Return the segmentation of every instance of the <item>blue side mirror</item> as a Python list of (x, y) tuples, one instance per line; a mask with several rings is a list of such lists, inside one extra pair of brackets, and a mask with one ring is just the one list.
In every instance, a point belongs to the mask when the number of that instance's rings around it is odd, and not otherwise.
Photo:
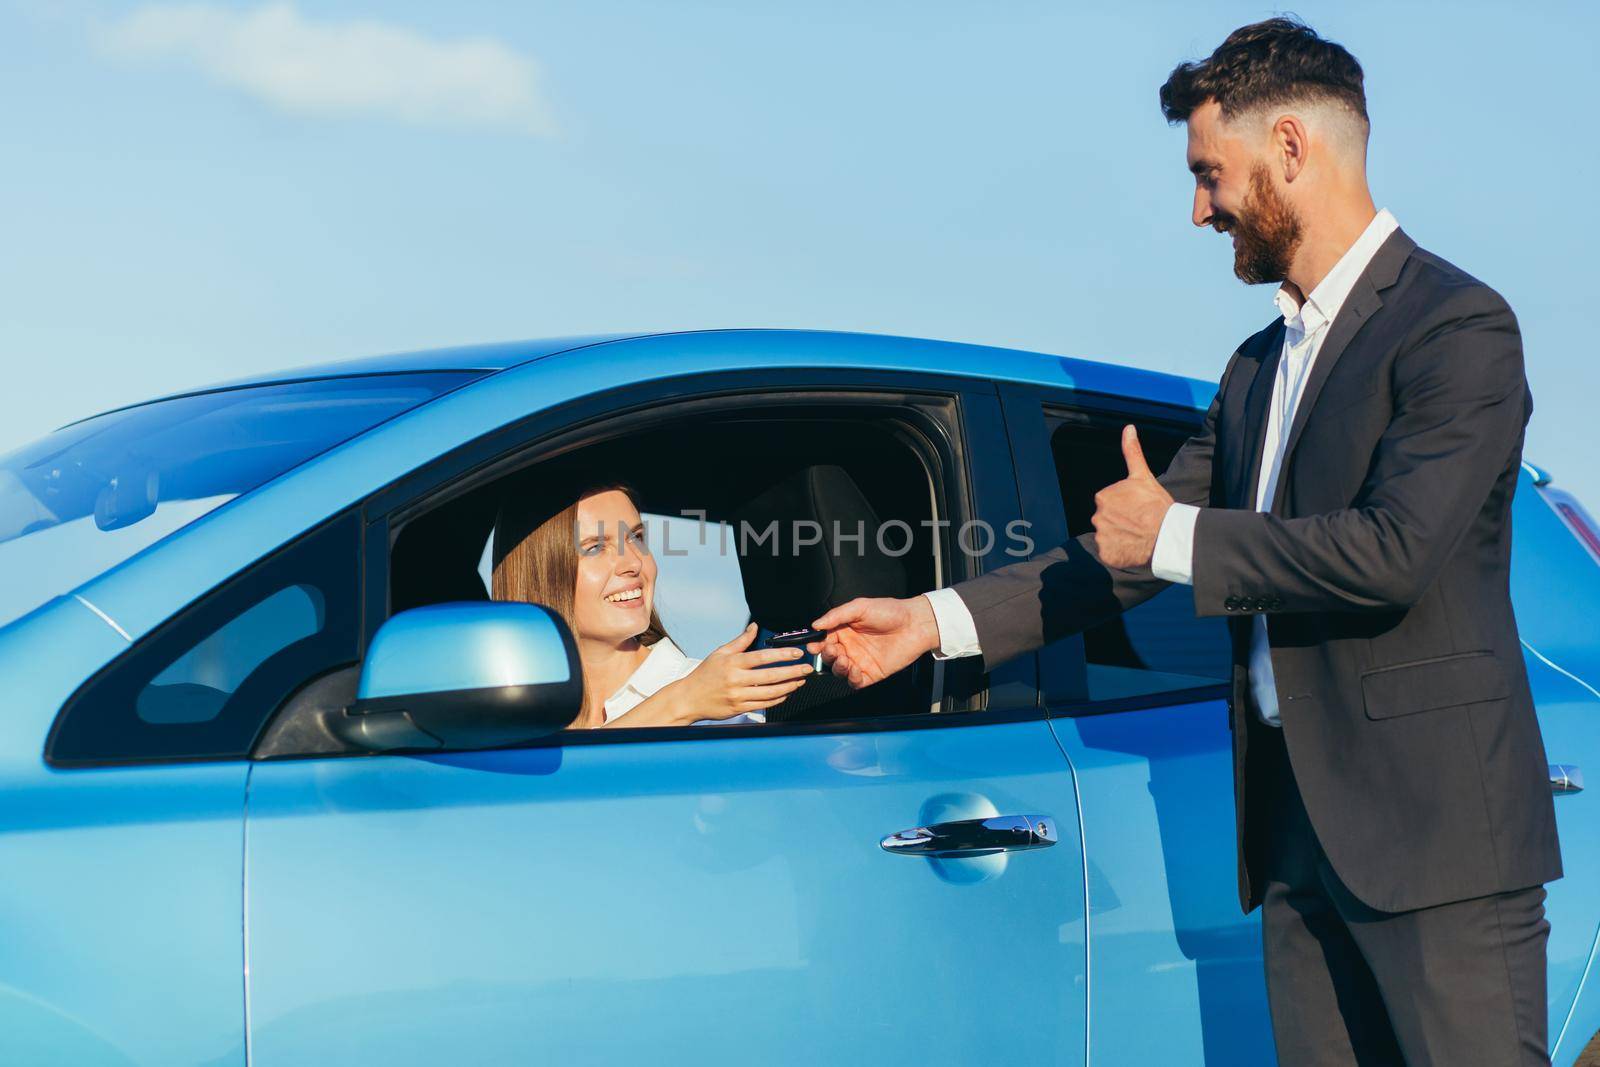
[(510, 602), (469, 602), (426, 606), (399, 613), (385, 622), (374, 636), (362, 666), (356, 701), (337, 720), (337, 732), (351, 744), (374, 751), (483, 749), (525, 743), (567, 728), (581, 711), (582, 674), (576, 646), (564, 622), (551, 610), (539, 605)]

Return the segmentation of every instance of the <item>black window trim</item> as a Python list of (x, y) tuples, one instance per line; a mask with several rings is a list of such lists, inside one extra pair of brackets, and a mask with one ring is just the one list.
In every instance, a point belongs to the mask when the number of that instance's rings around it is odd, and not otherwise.
[[(1025, 518), (1048, 533), (1045, 549), (1067, 541), (1065, 515), (1049, 440), (1063, 420), (1052, 412), (1100, 417), (1113, 416), (1193, 431), (1201, 427), (1205, 412), (1195, 408), (1104, 393), (1032, 384), (1000, 383), (999, 389), (1015, 464), (1015, 476)], [(1053, 670), (1062, 669), (1062, 658), (1075, 657), (1080, 667), (1084, 656), (1081, 638), (1074, 636), (1057, 643), (1055, 658), (1046, 652), (1040, 656), (1040, 699), (1048, 718), (1078, 718), (1229, 699), (1231, 685), (1227, 682), (1095, 701), (1054, 697), (1049, 692)]]

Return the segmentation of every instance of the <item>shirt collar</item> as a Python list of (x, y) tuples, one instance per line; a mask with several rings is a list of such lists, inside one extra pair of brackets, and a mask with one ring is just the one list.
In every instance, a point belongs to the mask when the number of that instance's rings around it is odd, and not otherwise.
[(620, 689), (605, 700), (608, 721), (617, 716), (612, 713), (613, 706), (623, 702), (619, 699), (630, 693), (635, 699), (629, 702), (629, 708), (685, 675), (690, 661), (669, 637), (663, 636), (652, 645), (646, 658), (634, 671)]
[(1276, 305), (1287, 327), (1308, 336), (1335, 319), (1357, 281), (1386, 240), (1398, 227), (1398, 222), (1388, 209), (1379, 211), (1360, 235), (1306, 299), (1302, 305), (1286, 286), (1281, 286), (1275, 295)]

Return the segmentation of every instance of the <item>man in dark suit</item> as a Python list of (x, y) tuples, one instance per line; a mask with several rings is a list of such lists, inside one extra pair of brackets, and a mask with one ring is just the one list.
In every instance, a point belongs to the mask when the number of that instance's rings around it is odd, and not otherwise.
[(1562, 874), (1544, 757), (1509, 597), (1510, 511), (1530, 402), (1515, 316), (1498, 293), (1413, 243), (1371, 200), (1364, 171), (1368, 125), (1361, 67), (1346, 50), (1287, 18), (1238, 29), (1205, 61), (1180, 65), (1160, 90), (1166, 118), (1187, 124), (1189, 167), (1196, 179), (1193, 223), (1233, 235), (1236, 274), (1247, 283), (1278, 282), (1278, 319), (1241, 345), (1229, 361), (1202, 427), (1157, 479), (1146, 465), (1132, 426), (1123, 431), (1129, 477), (1096, 495), (1095, 532), (1036, 558), (912, 600), (860, 599), (817, 619), (833, 670), (859, 686), (885, 678), (922, 655), (982, 655), (989, 667), (1133, 607), (1172, 582), (1192, 583), (1197, 612), (1230, 618), (1235, 662), (1231, 700), (1241, 906), (1263, 906), (1264, 954), (1278, 1057), (1283, 1064), (1546, 1064), (1544, 883)]

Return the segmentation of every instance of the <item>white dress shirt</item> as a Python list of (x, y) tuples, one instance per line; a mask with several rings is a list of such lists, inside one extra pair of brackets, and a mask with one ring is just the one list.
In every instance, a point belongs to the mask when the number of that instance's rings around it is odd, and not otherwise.
[[(1267, 511), (1271, 507), (1282, 470), (1287, 439), (1313, 365), (1330, 328), (1358, 278), (1398, 224), (1391, 213), (1382, 209), (1302, 304), (1285, 285), (1278, 290), (1274, 299), (1285, 324), (1285, 334), (1265, 432), (1262, 467), (1256, 487), (1255, 511)], [(1154, 576), (1175, 583), (1192, 584), (1194, 530), (1200, 508), (1175, 502), (1164, 518), (1157, 537), (1151, 565)], [(980, 653), (973, 616), (952, 588), (926, 593), (933, 608), (942, 643), (936, 659)], [(1251, 690), (1263, 722), (1280, 726), (1278, 696), (1272, 667), (1266, 615), (1254, 615), (1248, 670)]]
[[(684, 678), (700, 665), (703, 660), (688, 658), (669, 637), (663, 636), (651, 646), (649, 654), (618, 690), (605, 700), (603, 706), (607, 724), (627, 713), (670, 683)], [(729, 724), (765, 721), (765, 712), (753, 711), (725, 719), (700, 720), (696, 724)]]

